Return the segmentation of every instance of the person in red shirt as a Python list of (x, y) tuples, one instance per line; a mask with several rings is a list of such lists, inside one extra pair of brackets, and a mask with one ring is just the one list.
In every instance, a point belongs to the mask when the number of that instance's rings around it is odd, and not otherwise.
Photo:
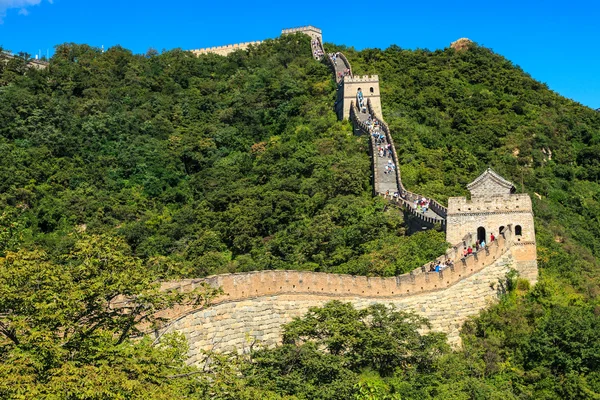
[(471, 246), (469, 246), (467, 250), (468, 255), (472, 254), (473, 252), (473, 250)]
[(490, 238), (490, 242), (493, 242), (495, 239), (495, 237), (493, 233), (491, 233)]

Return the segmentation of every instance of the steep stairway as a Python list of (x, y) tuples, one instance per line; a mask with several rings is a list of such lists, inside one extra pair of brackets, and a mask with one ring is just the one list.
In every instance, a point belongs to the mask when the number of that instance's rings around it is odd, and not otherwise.
[[(357, 99), (351, 104), (350, 119), (360, 132), (368, 136), (370, 141), (374, 188), (375, 194), (383, 196), (393, 204), (404, 209), (424, 222), (431, 225), (441, 224), (445, 229), (447, 209), (436, 201), (406, 190), (401, 181), (400, 167), (393, 139), (388, 126), (380, 115), (375, 112), (369, 99), (365, 100), (360, 98), (357, 93)], [(313, 40), (313, 53), (317, 50), (326, 55), (325, 60), (334, 71), (336, 81), (339, 90), (343, 90), (344, 78), (353, 78), (351, 65), (343, 53), (326, 53), (320, 40)], [(417, 202), (425, 198), (429, 204), (425, 211), (416, 207)], [(385, 148), (384, 154), (379, 153), (380, 148)], [(362, 102), (362, 109), (358, 108)]]

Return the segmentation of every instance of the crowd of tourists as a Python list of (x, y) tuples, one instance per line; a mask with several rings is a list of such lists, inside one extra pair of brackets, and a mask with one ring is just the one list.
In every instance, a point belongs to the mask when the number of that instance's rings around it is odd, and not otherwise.
[[(463, 252), (463, 258), (465, 258), (470, 255), (477, 252), (485, 249), (486, 245), (485, 239), (477, 239), (474, 244), (464, 247)], [(495, 235), (492, 232), (490, 235), (490, 243), (494, 242), (496, 239)]]
[(434, 264), (434, 262), (430, 263), (429, 270), (429, 272), (440, 272), (448, 268), (450, 268), (454, 266), (454, 264), (452, 260), (447, 260), (443, 261), (437, 260)]
[(313, 51), (313, 56), (318, 59), (319, 59), (324, 55), (324, 51), (323, 51), (319, 41), (318, 39), (313, 39), (311, 43)]
[[(349, 68), (345, 68), (341, 71), (337, 71), (337, 80), (340, 81), (345, 77), (351, 75), (350, 70)], [(330, 53), (329, 56), (334, 66), (337, 67), (338, 60), (340, 57), (340, 53), (338, 52), (336, 53)]]
[[(492, 232), (490, 235), (489, 243), (486, 244), (485, 239), (480, 239), (476, 240), (474, 244), (464, 247), (462, 257), (463, 259), (473, 254), (483, 250), (497, 239)], [(447, 268), (451, 267), (455, 264), (450, 260), (442, 261), (436, 260), (438, 261), (430, 263), (429, 268), (429, 272), (438, 272), (442, 271)]]
[(338, 72), (337, 76), (339, 80), (344, 79), (342, 78), (350, 75), (350, 69), (346, 68), (342, 71)]
[(380, 158), (386, 158), (384, 157), (391, 158), (392, 158), (392, 153), (391, 146), (388, 142), (387, 144), (383, 144), (380, 146), (378, 146), (378, 154)]
[[(495, 235), (491, 232), (489, 244), (486, 244), (485, 239), (480, 239), (476, 240), (474, 244), (464, 247), (463, 252), (463, 259), (473, 254), (483, 250), (491, 243), (493, 243), (496, 239)], [(429, 264), (428, 272), (440, 272), (450, 267), (455, 266), (452, 260), (446, 259), (448, 260), (442, 261), (438, 260)]]
[(420, 198), (415, 200), (413, 205), (415, 210), (418, 212), (425, 214), (429, 208), (430, 202), (430, 200), (425, 198)]

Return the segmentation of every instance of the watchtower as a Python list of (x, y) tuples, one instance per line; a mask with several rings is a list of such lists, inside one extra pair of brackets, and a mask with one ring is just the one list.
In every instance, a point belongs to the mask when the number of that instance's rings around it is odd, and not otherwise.
[(299, 32), (303, 33), (309, 36), (313, 39), (318, 39), (322, 44), (322, 30), (313, 26), (309, 25), (307, 26), (299, 27), (295, 28), (283, 29), (281, 34), (283, 35), (287, 34), (291, 34)]
[(346, 76), (340, 84), (340, 89), (338, 92), (337, 110), (342, 119), (348, 119), (350, 116), (350, 107), (352, 100), (358, 106), (357, 97), (359, 90), (362, 92), (365, 104), (368, 99), (371, 99), (371, 104), (376, 115), (381, 118), (382, 114), (380, 95), (379, 80), (378, 75), (373, 75), (371, 76), (356, 76), (354, 77)]
[(448, 206), (446, 240), (453, 245), (461, 242), (466, 235), (471, 234), (478, 240), (484, 240), (488, 244), (491, 233), (497, 237), (506, 229), (512, 229), (513, 239), (511, 250), (516, 269), (521, 276), (535, 283), (538, 275), (534, 223), (531, 198), (526, 194), (516, 194), (514, 185), (489, 168), (485, 172), (467, 186), (471, 194), (471, 200), (464, 197), (453, 197), (448, 199)]

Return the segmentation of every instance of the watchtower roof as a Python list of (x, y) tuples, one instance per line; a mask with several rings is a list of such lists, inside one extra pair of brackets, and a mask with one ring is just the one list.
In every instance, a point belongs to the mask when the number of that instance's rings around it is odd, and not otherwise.
[(490, 168), (483, 172), (483, 173), (472, 182), (466, 186), (471, 193), (473, 197), (481, 197), (485, 196), (487, 197), (503, 195), (508, 195), (514, 193), (516, 189), (512, 182), (508, 181)]

